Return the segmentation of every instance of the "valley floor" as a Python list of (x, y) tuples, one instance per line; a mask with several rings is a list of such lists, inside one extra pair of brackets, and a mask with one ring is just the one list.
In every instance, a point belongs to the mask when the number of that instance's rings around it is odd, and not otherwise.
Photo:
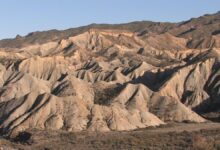
[(175, 123), (169, 124), (155, 128), (151, 127), (149, 128), (126, 132), (107, 132), (109, 133), (91, 132), (71, 133), (60, 131), (45, 131), (33, 130), (25, 132), (21, 134), (17, 137), (11, 140), (1, 139), (0, 144), (2, 149), (28, 149), (32, 150), (36, 149), (49, 150), (55, 150), (53, 149), (62, 150), (62, 149), (69, 150), (77, 150), (98, 149), (102, 150), (119, 149), (123, 149), (158, 150), (162, 149), (167, 150), (173, 149), (174, 150), (181, 150), (185, 149), (206, 150), (220, 149), (220, 123), (208, 123), (197, 124), (191, 123)]

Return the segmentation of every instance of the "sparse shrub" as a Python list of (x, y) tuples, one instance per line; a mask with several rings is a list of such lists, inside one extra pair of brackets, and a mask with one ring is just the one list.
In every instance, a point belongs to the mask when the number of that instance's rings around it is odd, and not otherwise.
[(215, 144), (213, 139), (208, 138), (204, 137), (201, 135), (196, 135), (192, 137), (193, 143), (193, 149), (198, 150), (211, 150), (215, 149), (214, 146)]

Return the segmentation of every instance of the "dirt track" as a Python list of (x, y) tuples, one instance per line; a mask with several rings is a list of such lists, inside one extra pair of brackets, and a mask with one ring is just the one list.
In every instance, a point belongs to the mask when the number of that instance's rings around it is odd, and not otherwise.
[(165, 125), (163, 128), (162, 126), (158, 128), (154, 128), (144, 129), (143, 131), (141, 130), (133, 131), (136, 132), (145, 132), (146, 130), (150, 133), (164, 133), (175, 132), (179, 133), (185, 131), (190, 132), (202, 130), (216, 129), (220, 129), (220, 123), (213, 123), (209, 122), (211, 123), (205, 123), (195, 124), (191, 123), (189, 124), (185, 123), (175, 124)]

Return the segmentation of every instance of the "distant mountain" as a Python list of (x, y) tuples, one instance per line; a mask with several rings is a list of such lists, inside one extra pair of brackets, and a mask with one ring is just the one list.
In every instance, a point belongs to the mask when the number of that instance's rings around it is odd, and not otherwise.
[(117, 24), (113, 25), (109, 24), (93, 24), (86, 26), (59, 31), (60, 30), (54, 30), (39, 32), (35, 32), (31, 33), (24, 37), (18, 36), (14, 39), (6, 39), (0, 41), (0, 47), (12, 47), (10, 48), (21, 47), (31, 44), (42, 44), (51, 41), (56, 41), (80, 34), (91, 29), (110, 29), (125, 30), (133, 32), (141, 36), (147, 36), (153, 34), (160, 34), (169, 33), (175, 36), (184, 38), (188, 40), (187, 47), (190, 48), (207, 48), (213, 45), (219, 48), (219, 39), (215, 39), (215, 35), (216, 36), (220, 34), (220, 11), (215, 14), (209, 15), (205, 15), (201, 17), (197, 18), (193, 18), (187, 21), (182, 22), (178, 23), (165, 23), (145, 21), (127, 23), (125, 24)]

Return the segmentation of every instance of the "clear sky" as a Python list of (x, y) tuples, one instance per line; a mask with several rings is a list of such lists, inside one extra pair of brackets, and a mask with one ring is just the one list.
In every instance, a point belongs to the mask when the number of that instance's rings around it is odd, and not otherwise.
[(209, 13), (214, 13), (220, 10), (220, 0), (0, 0), (0, 39), (14, 37), (18, 34), (23, 35), (33, 31), (39, 31), (51, 29), (64, 29), (95, 23), (122, 23), (134, 21), (148, 20), (155, 21), (162, 21), (177, 22), (200, 16)]

